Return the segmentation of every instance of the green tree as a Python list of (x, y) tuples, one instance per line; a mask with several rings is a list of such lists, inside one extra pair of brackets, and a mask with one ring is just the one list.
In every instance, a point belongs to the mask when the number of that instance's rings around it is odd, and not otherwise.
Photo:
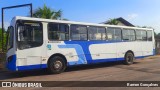
[[(0, 28), (0, 52), (2, 49), (2, 28)], [(6, 37), (7, 37), (6, 32), (4, 32), (3, 37), (4, 35), (3, 42), (4, 48), (7, 40)]]
[(108, 24), (113, 25), (118, 25), (119, 21), (118, 20), (114, 18), (115, 19), (112, 19), (108, 20)]
[(33, 17), (39, 18), (52, 19), (61, 19), (62, 13), (62, 11), (60, 10), (57, 11), (50, 8), (45, 5), (41, 8), (42, 7), (40, 7), (33, 12)]

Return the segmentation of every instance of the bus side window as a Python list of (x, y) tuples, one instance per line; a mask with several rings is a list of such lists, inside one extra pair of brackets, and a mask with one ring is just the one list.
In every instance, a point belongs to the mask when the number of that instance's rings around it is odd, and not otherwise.
[(129, 30), (125, 29), (124, 28), (122, 32), (123, 34), (123, 40), (125, 40), (129, 41), (130, 39), (130, 34)]
[(142, 41), (142, 39), (141, 30), (136, 30), (136, 40), (141, 41)]
[(53, 23), (49, 23), (48, 26), (48, 39), (51, 40), (69, 40), (69, 28), (67, 24), (63, 24)]
[(119, 28), (115, 28), (115, 35), (114, 33), (115, 38), (114, 36), (115, 40), (120, 41), (122, 40), (122, 36), (121, 29)]
[(89, 26), (88, 31), (89, 40), (97, 40), (96, 36), (97, 32), (97, 28), (95, 27), (90, 27)]
[(23, 24), (19, 24), (19, 21), (18, 24), (18, 48), (21, 50), (30, 48), (37, 47), (41, 46), (43, 43), (43, 32), (42, 23), (40, 22), (36, 22), (24, 21)]
[(97, 30), (98, 34), (99, 38), (96, 39), (99, 40), (106, 40), (106, 29), (102, 27), (98, 27), (98, 30), (97, 28), (98, 31)]
[(69, 26), (66, 24), (59, 24), (59, 32), (60, 30), (59, 35), (59, 40), (69, 40)]
[(107, 28), (107, 39), (111, 41), (113, 40), (116, 41), (121, 41), (122, 40), (122, 36), (121, 29), (119, 28), (109, 28), (111, 27)]
[(144, 30), (136, 30), (136, 36), (137, 40), (143, 41), (147, 41), (147, 32)]
[(147, 39), (148, 41), (152, 41), (152, 31), (147, 31)]
[(87, 29), (90, 30), (88, 32), (89, 40), (106, 40), (106, 29), (102, 27), (95, 27), (91, 26)]
[(136, 40), (135, 31), (133, 30), (127, 29), (123, 29), (122, 34), (123, 32), (123, 40), (134, 41)]
[(129, 30), (130, 34), (130, 41), (135, 41), (136, 39), (135, 30)]
[(145, 41), (147, 41), (147, 32), (144, 30), (141, 31), (142, 36), (142, 40)]
[(71, 36), (71, 40), (88, 40), (87, 37), (87, 26), (77, 25), (71, 25), (70, 28)]
[(115, 32), (114, 28), (107, 28), (107, 39), (110, 40), (114, 40), (114, 32)]

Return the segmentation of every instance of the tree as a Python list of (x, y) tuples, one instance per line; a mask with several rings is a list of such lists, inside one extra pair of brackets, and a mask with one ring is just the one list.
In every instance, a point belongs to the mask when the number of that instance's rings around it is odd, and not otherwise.
[(50, 8), (45, 5), (44, 4), (43, 8), (40, 8), (40, 7), (33, 12), (33, 17), (39, 18), (52, 19), (61, 19), (62, 13), (62, 11), (60, 10), (57, 11)]
[(118, 25), (119, 21), (118, 20), (114, 18), (115, 19), (110, 19), (108, 22), (108, 24), (113, 25)]
[[(0, 28), (0, 52), (2, 49), (2, 28)], [(3, 37), (4, 35), (3, 40), (3, 42), (4, 48), (7, 40), (6, 37), (6, 32), (4, 32)]]

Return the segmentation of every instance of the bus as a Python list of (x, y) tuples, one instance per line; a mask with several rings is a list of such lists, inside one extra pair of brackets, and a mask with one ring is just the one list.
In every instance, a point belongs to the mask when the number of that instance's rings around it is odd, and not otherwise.
[(111, 25), (101, 24), (87, 23), (70, 21), (56, 20), (44, 19), (27, 17), (15, 16), (12, 20), (7, 32), (7, 45), (6, 66), (8, 70), (15, 71), (19, 71), (37, 69), (48, 69), (52, 73), (62, 73), (67, 67), (79, 65), (83, 65), (100, 63), (111, 62), (121, 61), (127, 65), (131, 65), (137, 59), (155, 55), (155, 45), (154, 30), (149, 28), (130, 27), (126, 26)]

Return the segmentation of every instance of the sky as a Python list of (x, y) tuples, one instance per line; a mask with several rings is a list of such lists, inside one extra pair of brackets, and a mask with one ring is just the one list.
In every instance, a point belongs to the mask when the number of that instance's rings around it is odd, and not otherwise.
[[(108, 20), (112, 18), (115, 18), (122, 17), (127, 20), (131, 23), (136, 26), (145, 26), (152, 27), (154, 28), (156, 33), (160, 33), (160, 10), (159, 12), (160, 6), (160, 0), (0, 0), (0, 8), (4, 7), (17, 5), (24, 4), (32, 3), (33, 5), (33, 10), (34, 10), (39, 7), (41, 7), (45, 4), (49, 7), (55, 10), (59, 10), (59, 9), (63, 11), (63, 13), (62, 17), (68, 19), (72, 21), (86, 22), (93, 23), (100, 23)], [(7, 27), (14, 16), (29, 16), (29, 9), (28, 7), (24, 7), (22, 8), (5, 10), (5, 15), (4, 13), (5, 20), (4, 18), (5, 26), (6, 27)], [(0, 16), (0, 27), (1, 27), (1, 17)], [(0, 15), (1, 16), (1, 12), (0, 14)]]

